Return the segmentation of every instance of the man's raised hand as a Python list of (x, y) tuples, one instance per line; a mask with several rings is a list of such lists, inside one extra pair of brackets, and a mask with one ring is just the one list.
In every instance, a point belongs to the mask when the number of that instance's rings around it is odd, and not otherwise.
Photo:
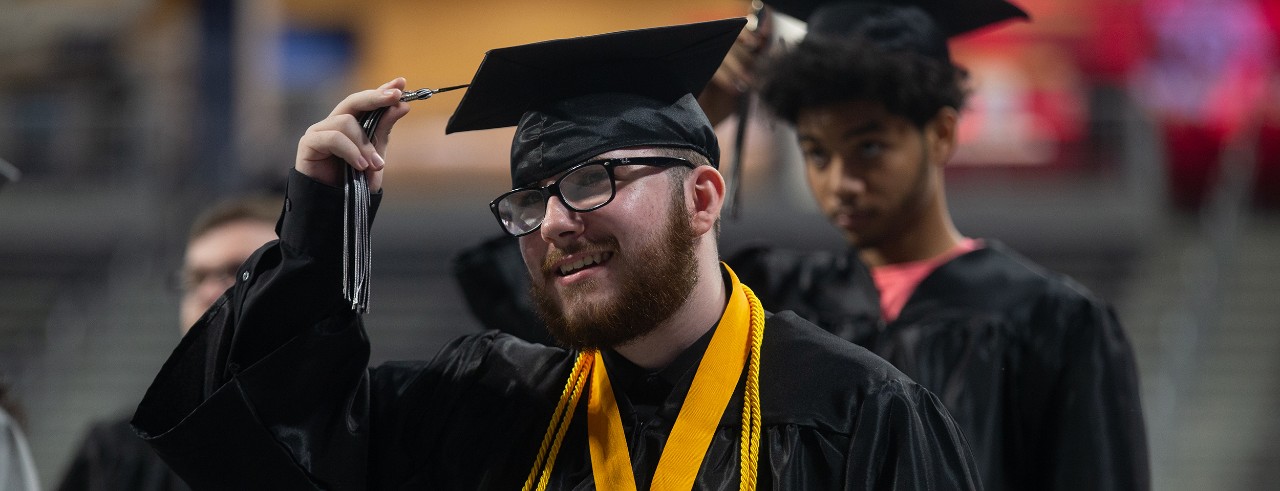
[[(313, 179), (331, 186), (342, 186), (345, 166), (349, 165), (357, 170), (365, 172), (372, 192), (380, 191), (382, 184), (382, 171), (385, 165), (384, 156), (391, 127), (409, 111), (409, 105), (399, 100), (406, 85), (405, 78), (396, 78), (380, 87), (351, 94), (338, 104), (327, 118), (311, 125), (299, 141), (295, 169)], [(375, 131), (372, 143), (366, 138), (359, 122), (360, 116), (381, 107), (388, 107)]]

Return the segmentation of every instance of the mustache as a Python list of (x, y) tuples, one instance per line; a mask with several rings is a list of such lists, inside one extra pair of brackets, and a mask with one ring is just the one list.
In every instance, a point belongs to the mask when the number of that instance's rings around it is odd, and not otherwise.
[(584, 253), (598, 253), (618, 251), (618, 240), (612, 236), (604, 240), (594, 242), (590, 241), (576, 242), (562, 249), (554, 246), (548, 247), (548, 251), (541, 264), (540, 270), (545, 275), (550, 275), (554, 273), (557, 264), (569, 255)]

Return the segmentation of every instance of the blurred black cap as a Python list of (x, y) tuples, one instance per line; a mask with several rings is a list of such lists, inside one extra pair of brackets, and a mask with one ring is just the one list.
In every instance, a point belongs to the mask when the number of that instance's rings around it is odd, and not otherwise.
[(714, 132), (695, 99), (717, 69), (747, 20), (737, 18), (700, 23), (628, 31), (543, 42), (488, 51), (460, 104), (446, 127), (446, 133), (504, 127), (518, 125), (512, 148), (512, 187), (519, 187), (550, 177), (581, 161), (610, 150), (643, 145), (689, 148), (705, 155), (714, 165), (720, 156)]
[(860, 3), (893, 7), (918, 7), (931, 16), (938, 25), (945, 36), (952, 37), (1003, 21), (1016, 18), (1029, 19), (1025, 11), (1010, 2), (1003, 0), (860, 0), (856, 1), (810, 0), (770, 0), (765, 3), (780, 12), (809, 23), (810, 32), (815, 32), (815, 23), (823, 24), (821, 16), (815, 18), (814, 14), (821, 8), (835, 5)]

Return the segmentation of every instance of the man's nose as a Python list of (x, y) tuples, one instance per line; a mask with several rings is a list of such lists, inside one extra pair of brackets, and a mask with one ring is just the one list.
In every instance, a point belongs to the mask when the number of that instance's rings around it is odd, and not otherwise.
[(826, 178), (837, 194), (844, 197), (860, 195), (866, 192), (866, 183), (865, 178), (858, 169), (854, 166), (847, 165), (847, 159), (840, 157), (834, 157), (828, 168)]
[(583, 230), (581, 214), (566, 207), (558, 197), (553, 196), (548, 199), (546, 207), (546, 213), (540, 229), (541, 236), (548, 242), (555, 244), (570, 240), (581, 234)]

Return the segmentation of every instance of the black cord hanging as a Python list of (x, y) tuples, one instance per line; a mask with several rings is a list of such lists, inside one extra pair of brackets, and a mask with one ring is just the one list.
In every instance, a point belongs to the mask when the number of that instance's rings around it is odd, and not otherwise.
[[(367, 312), (369, 301), (369, 280), (371, 268), (370, 225), (369, 211), (371, 199), (371, 194), (365, 173), (347, 166), (344, 184), (344, 241), (343, 264), (343, 294), (345, 299), (351, 302), (352, 309), (359, 313)], [(360, 123), (365, 136), (370, 142), (374, 142), (376, 129), (386, 110), (383, 106), (362, 116)], [(422, 89), (404, 92), (400, 98), (401, 102), (427, 99), (438, 93), (467, 87), (467, 84), (437, 89)]]

